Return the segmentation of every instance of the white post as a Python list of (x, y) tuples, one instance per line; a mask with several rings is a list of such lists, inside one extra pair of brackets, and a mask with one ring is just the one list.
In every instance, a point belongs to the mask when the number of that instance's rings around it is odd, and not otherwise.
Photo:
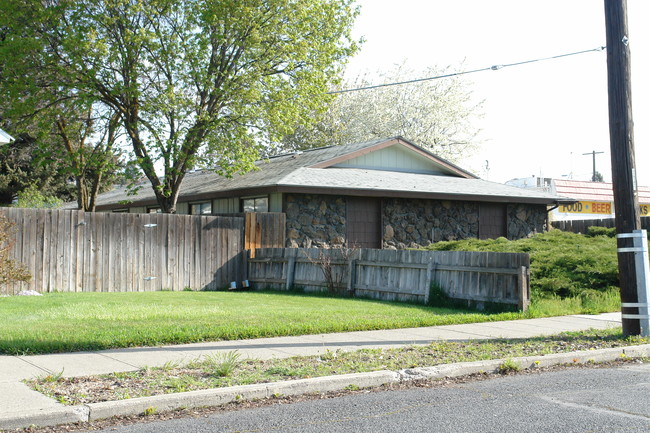
[(628, 248), (619, 248), (618, 252), (631, 252), (635, 253), (636, 269), (637, 293), (638, 303), (623, 303), (621, 307), (638, 307), (638, 314), (625, 314), (622, 318), (633, 319), (638, 319), (639, 321), (641, 336), (646, 337), (650, 337), (650, 313), (649, 304), (650, 296), (648, 292), (648, 281), (650, 277), (650, 270), (647, 235), (646, 230), (634, 230), (633, 233), (620, 234), (616, 237), (623, 238), (632, 238), (634, 247)]

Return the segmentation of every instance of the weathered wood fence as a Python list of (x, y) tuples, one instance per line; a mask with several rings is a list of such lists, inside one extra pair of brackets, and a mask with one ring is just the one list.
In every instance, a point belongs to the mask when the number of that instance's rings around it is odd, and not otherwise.
[[(528, 254), (514, 253), (397, 250), (359, 249), (361, 250), (264, 248), (256, 251), (254, 258), (249, 259), (248, 278), (254, 288), (290, 289), (295, 286), (310, 291), (327, 289), (329, 283), (335, 290), (346, 291), (357, 296), (369, 297), (378, 299), (428, 303), (431, 285), (436, 283), (450, 298), (466, 300), (475, 304), (488, 303), (514, 304), (524, 311), (529, 306), (530, 288), (529, 273), (530, 263)], [(328, 269), (332, 277), (324, 277), (324, 271)]]
[[(593, 226), (606, 227), (610, 228), (615, 227), (615, 218), (603, 218), (602, 219), (572, 220), (552, 221), (551, 225), (555, 228), (565, 231), (586, 234), (588, 227)], [(641, 217), (641, 228), (650, 231), (650, 217)]]
[(30, 283), (14, 283), (0, 288), (0, 292), (14, 293), (28, 289), (44, 292), (59, 291), (69, 292), (86, 291), (141, 291), (197, 289), (215, 289), (227, 287), (230, 281), (241, 281), (245, 274), (245, 259), (243, 251), (244, 218), (156, 214), (88, 213), (80, 211), (2, 208), (0, 212), (16, 225), (15, 242), (11, 256), (26, 266), (33, 277)]
[(245, 232), (244, 249), (250, 250), (250, 257), (255, 257), (255, 252), (257, 248), (281, 248), (285, 246), (286, 234), (286, 214), (282, 213), (245, 213)]

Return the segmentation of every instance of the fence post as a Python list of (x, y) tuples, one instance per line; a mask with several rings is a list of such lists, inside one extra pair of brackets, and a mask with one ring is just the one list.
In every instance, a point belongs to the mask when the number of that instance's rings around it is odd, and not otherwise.
[(289, 257), (287, 262), (286, 277), (286, 284), (285, 288), (287, 291), (290, 290), (294, 283), (295, 273), (295, 266), (296, 260), (295, 256), (290, 256), (292, 257)]
[(348, 260), (348, 273), (347, 290), (351, 293), (355, 291), (356, 269), (356, 265), (357, 261), (353, 259), (349, 259), (351, 260)]
[(517, 275), (518, 299), (518, 305), (520, 310), (525, 311), (527, 310), (530, 302), (530, 297), (528, 280), (527, 275), (527, 269), (525, 266), (521, 266)]
[(425, 305), (428, 305), (430, 297), (431, 286), (432, 278), (433, 267), (433, 263), (430, 259), (427, 265), (426, 276), (426, 280), (424, 291), (425, 289), (424, 297), (424, 301)]

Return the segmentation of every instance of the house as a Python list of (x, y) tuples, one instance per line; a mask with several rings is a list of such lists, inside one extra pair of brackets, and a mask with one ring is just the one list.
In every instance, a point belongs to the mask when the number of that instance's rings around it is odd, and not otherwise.
[[(423, 246), (436, 241), (469, 238), (522, 238), (547, 229), (547, 208), (572, 201), (549, 193), (523, 189), (482, 180), (465, 170), (400, 137), (367, 142), (326, 147), (272, 157), (257, 163), (258, 170), (228, 179), (209, 171), (190, 173), (185, 178), (177, 205), (178, 214), (229, 214), (245, 212), (284, 212), (286, 216), (287, 247), (325, 247), (346, 245), (370, 248), (402, 248)], [(144, 186), (136, 196), (129, 196), (123, 188), (100, 195), (97, 200), (97, 211), (132, 212), (156, 212), (158, 208), (153, 192)]]
[[(553, 194), (574, 199), (574, 203), (565, 203), (552, 210), (549, 218), (554, 221), (603, 219), (608, 218), (614, 218), (615, 214), (612, 183), (575, 180), (569, 179), (534, 178), (514, 179), (505, 183), (507, 184), (527, 188), (547, 191)], [(641, 216), (650, 216), (650, 187), (638, 186), (637, 193)]]
[(0, 129), (0, 144), (7, 144), (12, 142), (13, 140), (14, 142), (14, 138), (4, 131), (5, 130)]

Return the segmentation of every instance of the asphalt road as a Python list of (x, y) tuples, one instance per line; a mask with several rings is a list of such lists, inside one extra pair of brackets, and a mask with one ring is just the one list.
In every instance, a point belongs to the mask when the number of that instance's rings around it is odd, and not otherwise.
[(546, 432), (650, 432), (650, 364), (629, 364), (615, 368), (581, 369), (575, 368), (553, 372), (512, 376), (435, 388), (413, 388), (405, 390), (355, 394), (337, 398), (297, 402), (293, 404), (279, 404), (252, 409), (228, 412), (195, 419), (189, 418), (110, 428), (106, 432), (136, 433), (153, 432), (383, 432), (409, 433), (416, 432), (493, 432), (497, 433)]

